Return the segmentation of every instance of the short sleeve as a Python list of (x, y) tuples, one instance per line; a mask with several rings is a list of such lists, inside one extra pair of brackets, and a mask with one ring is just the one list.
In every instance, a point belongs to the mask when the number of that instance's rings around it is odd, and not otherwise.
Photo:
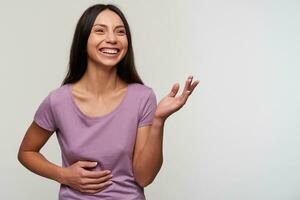
[(144, 99), (146, 100), (143, 100), (140, 106), (139, 119), (138, 123), (138, 127), (146, 126), (147, 125), (151, 125), (153, 121), (154, 115), (156, 110), (157, 104), (156, 96), (152, 88), (151, 91), (147, 98)]
[(40, 104), (34, 115), (34, 121), (41, 127), (45, 129), (50, 131), (54, 131), (56, 130), (56, 126), (54, 117), (51, 106), (50, 95), (52, 93), (49, 93), (48, 96), (46, 96)]

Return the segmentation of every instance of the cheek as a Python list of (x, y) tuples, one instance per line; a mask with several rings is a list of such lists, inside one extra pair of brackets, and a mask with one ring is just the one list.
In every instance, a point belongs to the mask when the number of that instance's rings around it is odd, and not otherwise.
[(95, 47), (95, 46), (97, 43), (96, 44), (96, 39), (93, 37), (89, 37), (89, 38), (87, 42), (87, 46), (88, 48)]
[(127, 39), (123, 39), (122, 43), (123, 47), (125, 50), (126, 52), (128, 48), (128, 40)]
[(92, 47), (94, 47), (98, 45), (100, 41), (104, 40), (105, 38), (102, 36), (97, 35), (95, 34), (91, 34), (88, 39), (87, 44)]
[(90, 57), (93, 53), (93, 49), (94, 49), (88, 41), (87, 45), (86, 50), (87, 48), (87, 53)]
[(99, 43), (99, 38), (90, 36), (88, 39), (87, 44), (87, 50), (88, 54), (90, 54), (94, 52), (95, 52), (96, 48), (97, 50), (97, 46)]
[(91, 38), (89, 38), (87, 42), (87, 48), (86, 46), (88, 53), (90, 51), (93, 46), (93, 42)]

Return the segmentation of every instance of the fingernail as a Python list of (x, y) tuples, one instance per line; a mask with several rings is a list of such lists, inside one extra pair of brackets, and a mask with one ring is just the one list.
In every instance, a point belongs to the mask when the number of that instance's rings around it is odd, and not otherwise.
[(106, 171), (107, 174), (112, 172), (109, 170)]
[(92, 163), (94, 164), (95, 167), (97, 164), (97, 162)]

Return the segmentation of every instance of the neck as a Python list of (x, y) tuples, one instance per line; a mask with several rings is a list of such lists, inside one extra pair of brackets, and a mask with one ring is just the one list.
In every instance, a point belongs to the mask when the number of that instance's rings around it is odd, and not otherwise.
[(109, 67), (101, 67), (93, 65), (88, 65), (85, 73), (81, 79), (77, 83), (81, 89), (91, 94), (96, 97), (107, 95), (113, 93), (123, 87), (124, 85), (123, 81), (118, 77), (117, 72), (117, 68), (116, 66), (108, 68)]

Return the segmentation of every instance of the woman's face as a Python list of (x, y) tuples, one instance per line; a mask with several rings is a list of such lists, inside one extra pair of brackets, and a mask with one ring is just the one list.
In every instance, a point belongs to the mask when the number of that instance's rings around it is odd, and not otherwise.
[(102, 66), (108, 66), (112, 67), (116, 65), (125, 55), (127, 51), (128, 47), (128, 42), (124, 25), (120, 17), (114, 12), (108, 9), (101, 11), (97, 17), (92, 28), (88, 39), (87, 46), (88, 60), (93, 62)]

